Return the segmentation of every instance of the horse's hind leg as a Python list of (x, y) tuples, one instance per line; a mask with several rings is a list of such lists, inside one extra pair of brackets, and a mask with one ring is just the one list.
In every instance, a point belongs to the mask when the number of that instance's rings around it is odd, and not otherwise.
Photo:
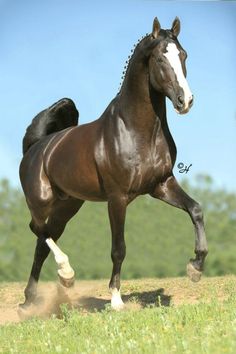
[(37, 220), (32, 212), (33, 217), (30, 224), (31, 230), (36, 234), (38, 238), (35, 250), (34, 259), (29, 279), (25, 291), (25, 302), (20, 306), (25, 307), (30, 305), (35, 299), (37, 295), (37, 285), (39, 278), (42, 266), (50, 251), (50, 250), (45, 240), (51, 238), (51, 240), (57, 241), (62, 234), (68, 221), (75, 215), (83, 204), (82, 200), (69, 199), (65, 201), (56, 200), (52, 206), (48, 218), (47, 223), (45, 222), (48, 214), (45, 211), (40, 220), (38, 217)]
[(171, 205), (184, 210), (189, 214), (194, 225), (195, 229), (196, 238), (195, 239), (195, 252), (196, 256), (195, 259), (191, 259), (187, 267), (187, 271), (188, 275), (192, 281), (199, 281), (202, 273), (205, 258), (208, 252), (207, 242), (204, 227), (203, 214), (200, 205), (186, 194), (181, 188), (178, 184), (174, 176), (170, 176), (165, 182), (158, 184), (155, 190), (151, 195), (154, 197), (164, 201)]
[[(25, 294), (25, 302), (19, 305), (22, 307), (26, 307), (30, 305), (35, 299), (37, 294), (37, 285), (39, 278), (40, 272), (44, 261), (48, 255), (50, 251), (45, 242), (45, 238), (47, 237), (45, 226), (46, 226), (45, 222), (47, 218), (49, 211), (45, 208), (37, 208), (37, 212), (32, 210), (31, 211), (32, 219), (29, 225), (32, 231), (38, 238), (36, 242), (36, 246), (34, 255), (34, 259), (29, 279), (26, 287), (24, 292)], [(40, 209), (40, 214), (39, 212)]]
[(47, 224), (47, 233), (51, 236), (45, 241), (50, 249), (54, 254), (55, 260), (58, 266), (58, 274), (61, 282), (63, 286), (69, 287), (73, 284), (74, 280), (74, 270), (71, 268), (68, 257), (66, 254), (62, 252), (60, 248), (56, 245), (55, 241), (60, 237), (63, 232), (68, 221), (76, 214), (83, 204), (84, 202), (83, 200), (75, 199), (71, 198), (65, 201), (58, 200), (54, 205), (53, 210), (50, 215)]

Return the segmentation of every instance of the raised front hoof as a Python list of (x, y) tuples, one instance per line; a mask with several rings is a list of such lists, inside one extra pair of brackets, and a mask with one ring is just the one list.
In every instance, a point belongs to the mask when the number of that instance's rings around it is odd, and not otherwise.
[(194, 282), (199, 282), (201, 278), (202, 272), (196, 269), (193, 264), (191, 260), (187, 265), (187, 274), (191, 281)]
[(75, 280), (75, 276), (69, 277), (71, 278), (66, 278), (62, 276), (58, 273), (59, 280), (61, 284), (62, 285), (67, 288), (71, 288), (74, 284)]

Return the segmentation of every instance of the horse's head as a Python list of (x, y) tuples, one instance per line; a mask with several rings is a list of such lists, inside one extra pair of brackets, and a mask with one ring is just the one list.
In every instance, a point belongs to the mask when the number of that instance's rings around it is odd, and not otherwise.
[(187, 56), (187, 54), (180, 44), (177, 38), (180, 31), (180, 21), (177, 17), (174, 21), (170, 30), (162, 30), (158, 21), (155, 17), (153, 24), (152, 34), (150, 36), (151, 44), (149, 48), (151, 51), (149, 58), (149, 73), (151, 86), (157, 91), (165, 94), (172, 102), (176, 111), (181, 114), (187, 113), (193, 104), (193, 96), (188, 85), (186, 78), (186, 68), (185, 63)]

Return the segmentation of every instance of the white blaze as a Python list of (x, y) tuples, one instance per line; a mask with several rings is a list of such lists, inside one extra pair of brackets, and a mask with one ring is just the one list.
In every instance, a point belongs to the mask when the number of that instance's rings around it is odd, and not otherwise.
[(168, 60), (176, 75), (179, 85), (183, 90), (184, 91), (184, 95), (185, 109), (188, 108), (189, 102), (192, 97), (192, 93), (191, 92), (188, 84), (183, 72), (179, 54), (180, 53), (175, 43), (169, 43), (167, 46), (167, 52), (163, 54)]

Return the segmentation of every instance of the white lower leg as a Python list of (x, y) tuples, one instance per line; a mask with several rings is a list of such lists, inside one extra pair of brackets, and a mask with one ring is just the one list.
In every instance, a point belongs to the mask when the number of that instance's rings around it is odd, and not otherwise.
[(53, 240), (52, 238), (48, 238), (47, 237), (46, 242), (48, 246), (54, 254), (55, 260), (58, 266), (58, 275), (63, 278), (66, 279), (70, 279), (74, 277), (74, 271), (70, 265), (69, 260), (67, 255), (61, 251), (61, 250), (56, 244)]
[(111, 300), (111, 307), (116, 310), (121, 310), (124, 306), (124, 304), (121, 298), (120, 292), (121, 291), (116, 288), (112, 289), (111, 290), (112, 297)]

